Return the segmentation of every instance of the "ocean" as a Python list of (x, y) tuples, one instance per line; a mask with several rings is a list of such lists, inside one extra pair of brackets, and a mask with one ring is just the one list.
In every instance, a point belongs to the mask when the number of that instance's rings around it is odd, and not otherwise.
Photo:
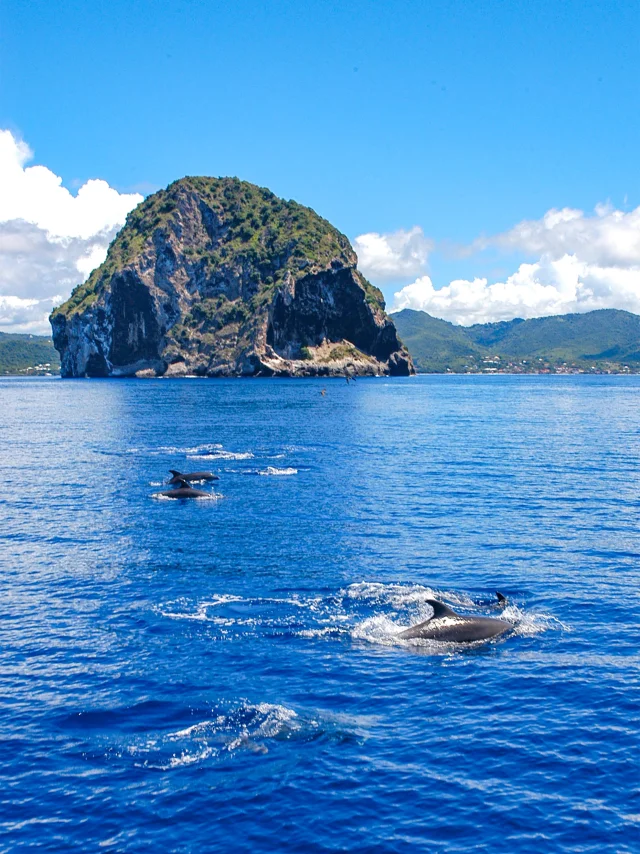
[[(640, 848), (640, 376), (423, 376), (405, 379), (317, 380), (120, 380), (0, 379), (0, 602), (0, 851), (247, 852), (638, 852)], [(495, 641), (470, 646), (398, 640), (400, 630), (429, 617), (428, 598), (441, 599), (462, 613), (501, 617), (513, 628)], [(208, 498), (182, 502), (156, 498), (170, 469), (215, 471)], [(495, 609), (496, 589), (510, 599), (505, 611)]]

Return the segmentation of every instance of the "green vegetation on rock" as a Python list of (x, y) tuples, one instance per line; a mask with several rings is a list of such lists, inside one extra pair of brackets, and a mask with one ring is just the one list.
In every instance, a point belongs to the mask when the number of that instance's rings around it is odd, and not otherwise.
[[(257, 285), (262, 283), (257, 302), (267, 300), (289, 271), (296, 279), (328, 264), (337, 257), (344, 256), (355, 263), (355, 255), (347, 238), (311, 209), (293, 201), (284, 201), (267, 189), (233, 178), (185, 177), (148, 197), (128, 215), (125, 226), (111, 243), (106, 261), (92, 273), (86, 282), (76, 288), (67, 302), (54, 310), (52, 316), (79, 313), (90, 307), (114, 273), (134, 263), (149, 245), (162, 236), (162, 229), (180, 230), (186, 197), (196, 194), (200, 202), (209, 236), (224, 241), (219, 249), (213, 251), (205, 242), (193, 243), (186, 251), (190, 264), (199, 267), (203, 278), (230, 263), (245, 267)], [(383, 294), (360, 275), (368, 302), (384, 308)]]
[[(163, 375), (197, 374), (210, 376), (305, 375), (340, 373), (354, 360), (353, 371), (408, 374), (413, 370), (407, 351), (399, 344), (393, 324), (385, 313), (383, 295), (356, 270), (357, 258), (346, 236), (308, 207), (278, 198), (268, 190), (233, 178), (186, 177), (150, 196), (128, 215), (126, 223), (110, 246), (105, 262), (51, 315), (54, 342), (62, 355), (62, 376)], [(343, 353), (345, 341), (354, 347)]]

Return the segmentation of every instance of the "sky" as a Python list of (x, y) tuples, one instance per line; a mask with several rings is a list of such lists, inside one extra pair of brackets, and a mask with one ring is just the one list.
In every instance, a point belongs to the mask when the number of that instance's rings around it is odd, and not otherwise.
[(640, 312), (640, 3), (623, 0), (450, 1), (346, 0), (335, 2), (176, 0), (47, 0), (2, 0), (0, 7), (0, 330), (48, 333), (47, 315), (101, 260), (128, 211), (147, 194), (184, 175), (236, 175), (312, 207), (352, 239), (362, 271), (383, 290), (389, 309), (418, 308), (460, 324), (614, 307)]

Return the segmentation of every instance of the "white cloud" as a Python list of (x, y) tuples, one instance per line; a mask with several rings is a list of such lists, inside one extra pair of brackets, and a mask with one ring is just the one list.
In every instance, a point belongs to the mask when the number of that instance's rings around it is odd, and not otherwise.
[(382, 234), (373, 232), (360, 235), (353, 240), (354, 247), (358, 256), (358, 267), (365, 276), (377, 281), (396, 279), (415, 275), (425, 271), (429, 253), (433, 247), (433, 241), (427, 239), (419, 226), (415, 226), (409, 230), (403, 230)]
[(519, 250), (538, 255), (545, 255), (557, 259), (566, 254), (574, 254), (585, 262), (609, 266), (621, 266), (640, 265), (640, 207), (628, 213), (613, 209), (610, 205), (597, 205), (594, 216), (585, 216), (581, 210), (567, 208), (550, 210), (539, 220), (524, 220), (507, 232), (477, 243), (480, 248), (493, 245), (506, 250)]
[(427, 275), (396, 292), (393, 310), (415, 308), (462, 325), (521, 317), (526, 318), (606, 308), (624, 309), (640, 314), (640, 208), (627, 213), (602, 205), (597, 207), (594, 216), (589, 217), (575, 209), (550, 210), (539, 220), (522, 222), (503, 234), (476, 241), (471, 247), (476, 251), (492, 246), (512, 252), (517, 251), (541, 256), (534, 263), (521, 263), (516, 271), (504, 280), (489, 284), (488, 279), (456, 280), (437, 290)]
[(28, 146), (14, 137), (9, 131), (0, 131), (0, 330), (49, 334), (50, 328), (47, 318), (53, 306), (67, 298), (74, 286), (85, 280), (91, 271), (103, 261), (109, 244), (124, 221), (128, 212), (143, 199), (140, 194), (120, 194), (102, 180), (88, 180), (75, 195), (62, 186), (62, 179), (45, 167), (25, 165), (33, 156)]

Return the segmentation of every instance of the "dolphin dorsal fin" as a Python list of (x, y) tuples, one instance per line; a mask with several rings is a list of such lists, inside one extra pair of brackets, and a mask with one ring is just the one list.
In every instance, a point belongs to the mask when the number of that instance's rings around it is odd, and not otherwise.
[(427, 599), (426, 603), (431, 606), (434, 612), (433, 618), (437, 619), (445, 617), (459, 617), (453, 610), (444, 604), (436, 600)]
[(190, 488), (190, 484), (184, 479), (183, 478), (179, 478), (178, 480), (178, 484), (179, 488)]
[(169, 472), (175, 477), (179, 477), (181, 476), (181, 472), (178, 472), (180, 471), (170, 469)]
[(507, 602), (507, 598), (505, 595), (498, 591), (496, 591), (496, 596), (499, 604), (504, 604)]

